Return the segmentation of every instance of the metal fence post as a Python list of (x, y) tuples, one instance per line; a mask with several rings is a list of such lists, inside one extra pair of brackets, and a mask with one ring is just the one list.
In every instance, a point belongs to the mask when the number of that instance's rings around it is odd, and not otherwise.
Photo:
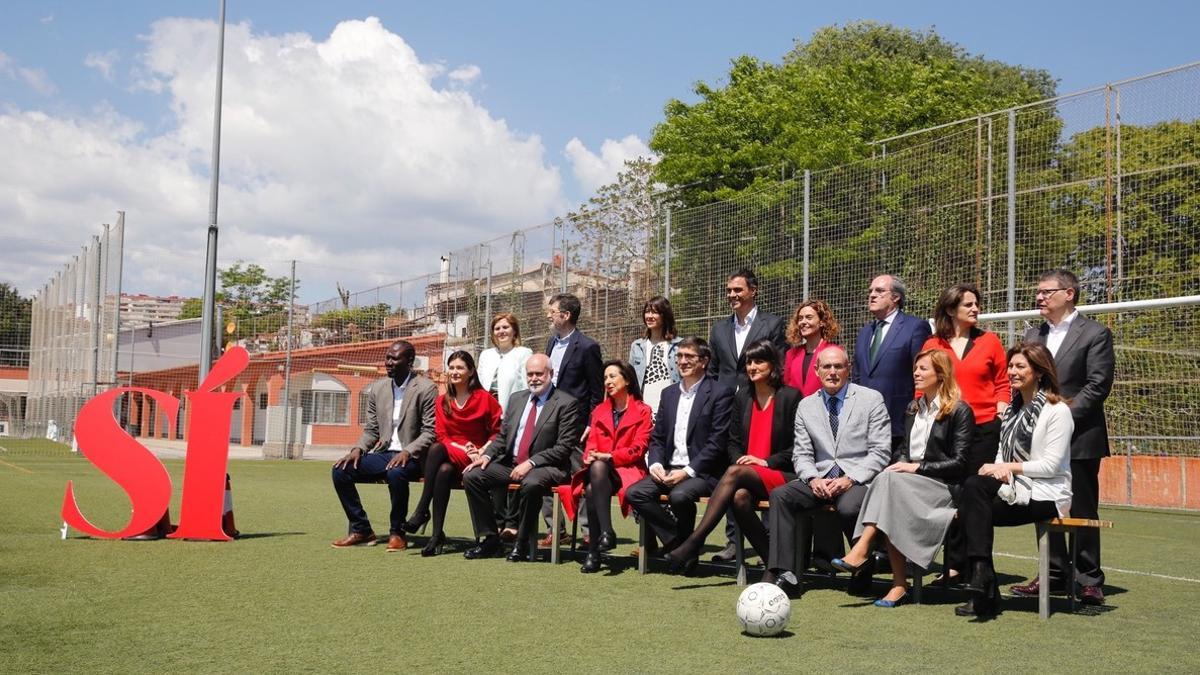
[[(1007, 311), (1016, 311), (1016, 250), (1016, 220), (1017, 216), (1016, 193), (1016, 110), (1011, 108), (1008, 112), (1007, 164)], [(1015, 321), (1007, 321), (1008, 341), (1010, 346), (1016, 343), (1015, 330)]]
[(802, 290), (802, 299), (805, 300), (810, 297), (810, 222), (811, 204), (810, 200), (811, 194), (811, 171), (805, 168), (804, 172), (803, 193), (803, 258), (802, 273), (803, 277)]
[(293, 321), (294, 315), (295, 293), (296, 261), (292, 259), (290, 267), (290, 278), (287, 329), (287, 337), (285, 359), (283, 397), (284, 423), (284, 431), (283, 448), (281, 454), (284, 459), (292, 459), (291, 442), (290, 384), (293, 334)]
[(669, 300), (671, 293), (671, 250), (672, 228), (672, 211), (669, 207), (666, 209), (665, 230), (664, 255), (664, 285), (663, 296)]
[(480, 352), (487, 348), (488, 339), (490, 336), (490, 322), (493, 315), (492, 300), (493, 265), (490, 255), (490, 246), (489, 249), (489, 258), (487, 264), (486, 291), (485, 304), (485, 314), (480, 323), (481, 328), (480, 331), (481, 335)]

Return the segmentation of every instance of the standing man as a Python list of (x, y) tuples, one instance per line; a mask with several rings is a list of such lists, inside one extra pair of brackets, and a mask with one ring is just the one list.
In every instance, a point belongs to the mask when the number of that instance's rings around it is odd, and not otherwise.
[[(1110, 454), (1104, 404), (1113, 384), (1115, 363), (1112, 333), (1107, 327), (1082, 315), (1075, 309), (1080, 291), (1079, 279), (1067, 269), (1045, 271), (1040, 277), (1036, 293), (1037, 308), (1045, 320), (1039, 327), (1030, 329), (1025, 336), (1026, 341), (1044, 343), (1053, 356), (1063, 396), (1069, 401), (1075, 427), (1071, 442), (1071, 517), (1098, 519), (1099, 487), (1098, 476), (1102, 459)], [(1102, 588), (1105, 576), (1101, 566), (1099, 530), (1085, 527), (1076, 534), (1079, 545), (1075, 566), (1081, 602), (1099, 606), (1105, 602)], [(1050, 536), (1050, 582), (1052, 590), (1066, 589), (1065, 564), (1068, 555), (1063, 534), (1053, 532)], [(1036, 596), (1044, 580), (1036, 579), (1032, 583), (1011, 587), (1014, 594)]]
[(511, 562), (529, 561), (530, 539), (535, 535), (538, 510), (543, 498), (556, 486), (564, 482), (572, 469), (580, 463), (580, 438), (584, 424), (578, 401), (552, 385), (553, 373), (548, 356), (536, 354), (528, 359), (525, 366), (529, 389), (515, 393), (511, 396), (500, 434), (487, 447), (481, 455), (463, 470), (463, 480), (475, 534), (480, 543), (464, 553), (467, 560), (494, 556), (501, 549), (491, 490), (512, 483), (520, 483), (516, 507), (519, 520), (517, 537), (507, 559)]
[[(704, 373), (711, 357), (710, 347), (703, 339), (692, 337), (681, 341), (675, 351), (681, 382), (664, 390), (648, 448), (649, 475), (626, 489), (626, 498), (654, 530), (655, 534), (670, 548), (679, 544), (694, 530), (697, 499), (710, 495), (728, 465), (727, 440), (733, 397), (732, 389)], [(669, 514), (660, 502), (660, 495), (668, 495), (671, 510)]]
[[(883, 397), (875, 390), (849, 383), (850, 366), (845, 352), (840, 346), (830, 346), (817, 355), (822, 390), (801, 400), (796, 414), (793, 462), (797, 478), (770, 493), (770, 552), (763, 581), (776, 583), (793, 595), (799, 586), (795, 555), (795, 526), (797, 514), (823, 503), (834, 505), (844, 536), (851, 544), (868, 483), (887, 466), (891, 459), (890, 419)], [(849, 592), (858, 593), (868, 590), (875, 565), (872, 556), (852, 577)]]
[(388, 485), (391, 503), (388, 553), (407, 549), (402, 525), (407, 518), (409, 483), (422, 477), (420, 457), (435, 440), (435, 401), (439, 391), (432, 381), (411, 371), (416, 355), (412, 343), (398, 339), (387, 350), (384, 361), (388, 377), (376, 380), (361, 393), (368, 398), (362, 436), (347, 454), (334, 463), (331, 473), (334, 487), (349, 522), (348, 535), (331, 543), (334, 548), (346, 548), (358, 545), (374, 546), (377, 541), (356, 487), (356, 483), (373, 483), (384, 477)]
[(916, 356), (932, 332), (928, 322), (903, 312), (907, 292), (905, 284), (896, 276), (885, 274), (873, 278), (868, 293), (868, 309), (874, 318), (859, 331), (856, 342), (851, 380), (855, 384), (875, 390), (883, 396), (891, 422), (891, 441), (893, 450), (899, 447), (904, 435), (904, 411), (914, 398), (913, 367)]

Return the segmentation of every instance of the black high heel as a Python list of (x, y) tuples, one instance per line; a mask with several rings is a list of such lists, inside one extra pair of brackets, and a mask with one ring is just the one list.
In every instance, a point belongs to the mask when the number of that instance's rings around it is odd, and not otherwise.
[(431, 514), (427, 511), (416, 513), (401, 526), (404, 531), (410, 534), (416, 533), (419, 531), (423, 534), (426, 527), (431, 518)]
[(431, 557), (439, 555), (443, 552), (445, 541), (445, 534), (439, 533), (432, 536), (421, 552), (422, 557)]
[(969, 605), (974, 616), (981, 617), (989, 617), (998, 614), (1000, 598), (999, 589), (992, 566), (989, 561), (981, 560), (973, 564), (970, 580), (966, 586), (967, 591), (970, 598)]

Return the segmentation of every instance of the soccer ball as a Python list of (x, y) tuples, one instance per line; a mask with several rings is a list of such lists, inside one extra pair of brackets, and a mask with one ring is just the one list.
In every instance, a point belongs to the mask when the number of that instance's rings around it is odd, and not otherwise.
[(740, 595), (736, 607), (737, 616), (744, 633), (755, 636), (770, 636), (777, 635), (785, 629), (790, 618), (790, 601), (786, 594), (780, 587), (770, 583), (757, 583), (747, 587)]

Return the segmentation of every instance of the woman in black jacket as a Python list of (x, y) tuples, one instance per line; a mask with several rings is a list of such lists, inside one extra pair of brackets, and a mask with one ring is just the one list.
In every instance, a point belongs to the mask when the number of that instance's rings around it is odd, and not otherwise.
[(728, 453), (731, 464), (709, 498), (704, 517), (694, 531), (668, 554), (669, 571), (689, 574), (698, 561), (698, 553), (706, 538), (721, 520), (728, 508), (753, 547), (765, 561), (768, 553), (768, 533), (755, 512), (755, 503), (767, 499), (772, 490), (795, 478), (792, 461), (796, 410), (802, 396), (798, 390), (783, 385), (779, 354), (770, 340), (759, 340), (745, 347), (746, 372), (751, 385), (740, 390), (735, 396), (729, 427)]
[(844, 558), (831, 561), (836, 567), (855, 573), (870, 554), (872, 541), (877, 534), (885, 534), (893, 578), (891, 591), (874, 603), (881, 607), (894, 607), (908, 600), (906, 558), (925, 569), (930, 566), (954, 517), (957, 485), (967, 477), (976, 431), (974, 416), (970, 406), (963, 402), (954, 375), (952, 361), (943, 350), (928, 349), (919, 353), (914, 363), (914, 385), (921, 396), (907, 409), (905, 441), (897, 450), (890, 465), (873, 480), (864, 499), (856, 532), (857, 542)]

